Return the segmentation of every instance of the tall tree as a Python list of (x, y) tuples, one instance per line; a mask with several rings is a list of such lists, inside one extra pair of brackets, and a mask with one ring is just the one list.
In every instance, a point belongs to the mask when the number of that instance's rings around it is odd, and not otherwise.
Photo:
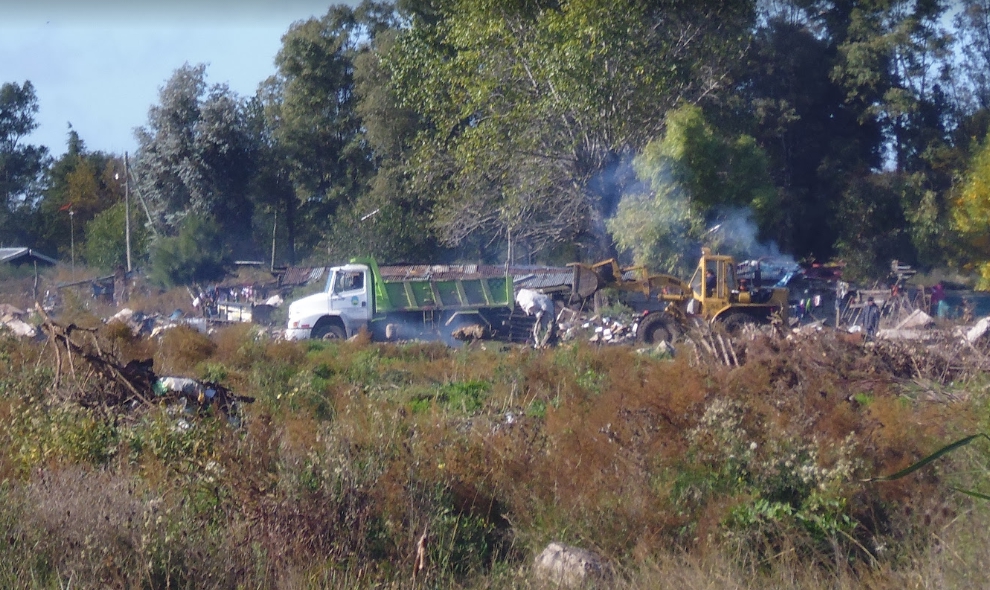
[(868, 174), (882, 166), (882, 128), (873, 117), (864, 117), (846, 103), (846, 89), (831, 76), (839, 53), (829, 36), (818, 33), (813, 22), (794, 9), (776, 13), (757, 31), (750, 59), (741, 63), (739, 101), (729, 101), (730, 116), (738, 120), (751, 120), (751, 132), (770, 158), (772, 178), (780, 192), (779, 221), (769, 234), (782, 250), (800, 257), (813, 256), (824, 259), (832, 256), (841, 225), (836, 219), (836, 206), (851, 179)]
[(958, 231), (966, 246), (959, 251), (966, 253), (961, 262), (975, 268), (980, 274), (979, 288), (990, 291), (990, 137), (986, 137), (974, 155), (967, 169), (957, 197), (953, 203), (952, 210), (953, 227)]
[(964, 109), (969, 112), (990, 109), (990, 0), (960, 0), (955, 21), (957, 34), (958, 48), (963, 57), (962, 68), (966, 75), (966, 79), (960, 86), (961, 101)]
[(465, 0), (438, 0), (421, 7), (394, 50), (385, 59), (398, 95), (423, 118), (425, 126), (410, 162), (417, 192), (436, 197), (436, 223), (443, 238), (451, 246), (475, 241), (483, 245), (517, 240), (535, 251), (577, 238), (585, 240), (597, 255), (612, 249), (604, 225), (625, 185), (634, 181), (627, 161), (662, 130), (664, 112), (682, 100), (697, 102), (726, 87), (729, 65), (743, 53), (754, 14), (751, 3), (575, 0), (567, 2), (469, 2)]
[(249, 131), (245, 110), (245, 102), (224, 84), (208, 85), (205, 78), (206, 65), (185, 65), (175, 71), (159, 93), (160, 104), (150, 107), (148, 125), (137, 130), (139, 145), (134, 167), (138, 188), (155, 215), (155, 223), (173, 235), (188, 214), (210, 215), (218, 220), (228, 243), (240, 249), (250, 249), (252, 206), (248, 193), (248, 186), (255, 166), (255, 142)]
[[(337, 232), (338, 222), (330, 218), (365, 192), (368, 179), (375, 172), (370, 151), (362, 135), (362, 123), (355, 111), (357, 101), (354, 90), (354, 59), (360, 54), (367, 51), (377, 35), (395, 24), (391, 5), (366, 1), (354, 8), (342, 5), (330, 7), (326, 15), (293, 24), (282, 40), (282, 46), (275, 60), (277, 74), (263, 84), (258, 99), (263, 106), (265, 147), (272, 159), (265, 176), (272, 191), (266, 198), (268, 210), (279, 211), (286, 228), (289, 256), (294, 259), (296, 246), (300, 239), (304, 250), (311, 249), (316, 239)], [(309, 220), (305, 225), (321, 231), (299, 232), (300, 221)], [(289, 186), (297, 202), (286, 200)]]
[(96, 216), (115, 204), (123, 201), (123, 160), (100, 152), (89, 152), (84, 142), (70, 125), (68, 133), (66, 152), (52, 163), (46, 171), (46, 188), (32, 213), (30, 227), (39, 248), (44, 250), (68, 255), (74, 242), (77, 247), (84, 242), (86, 225)]
[(38, 127), (35, 116), (38, 111), (38, 100), (33, 86), (29, 80), (20, 85), (14, 82), (0, 85), (0, 237), (0, 245), (19, 245), (29, 237), (24, 230), (24, 220), (40, 195), (43, 185), (43, 173), (49, 160), (47, 147), (22, 144), (22, 140)]

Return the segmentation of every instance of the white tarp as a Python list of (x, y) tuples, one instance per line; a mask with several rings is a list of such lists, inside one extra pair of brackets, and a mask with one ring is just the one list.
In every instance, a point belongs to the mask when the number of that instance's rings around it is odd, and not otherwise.
[(932, 317), (920, 309), (916, 309), (896, 326), (894, 330), (901, 330), (925, 327), (926, 326), (934, 322)]
[(967, 330), (965, 335), (966, 339), (969, 343), (974, 343), (990, 330), (990, 317), (986, 317), (981, 319), (972, 327)]
[(553, 301), (550, 297), (535, 290), (523, 288), (519, 290), (516, 295), (516, 302), (525, 313), (530, 316), (554, 311)]

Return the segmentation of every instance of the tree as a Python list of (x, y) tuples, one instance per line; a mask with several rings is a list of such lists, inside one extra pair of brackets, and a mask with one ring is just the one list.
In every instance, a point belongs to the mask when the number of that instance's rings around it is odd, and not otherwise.
[(988, 136), (973, 156), (958, 195), (952, 205), (952, 224), (966, 245), (964, 263), (976, 268), (981, 276), (977, 287), (984, 290), (990, 290), (990, 136)]
[(37, 247), (48, 252), (69, 254), (71, 237), (79, 244), (84, 243), (86, 227), (98, 214), (117, 203), (121, 203), (124, 197), (123, 160), (100, 152), (89, 152), (84, 142), (70, 126), (67, 143), (67, 151), (46, 169), (46, 188), (31, 213), (29, 226)]
[(367, 51), (379, 34), (395, 25), (391, 5), (366, 1), (353, 9), (343, 5), (331, 7), (325, 16), (295, 23), (286, 34), (276, 60), (277, 73), (263, 84), (258, 96), (264, 123), (264, 148), (268, 156), (262, 184), (271, 190), (256, 193), (272, 216), (278, 211), (280, 222), (285, 229), (288, 257), (294, 261), (297, 246), (310, 251), (320, 239), (326, 245), (342, 236), (333, 237), (341, 226), (337, 214), (348, 208), (366, 190), (368, 181), (375, 171), (372, 156), (363, 135), (362, 123), (356, 112), (354, 59)]
[(346, 255), (365, 253), (373, 255), (380, 260), (415, 263), (440, 262), (446, 257), (432, 227), (432, 200), (424, 198), (411, 188), (407, 171), (411, 166), (409, 159), (416, 136), (422, 128), (421, 120), (413, 109), (405, 107), (390, 82), (388, 69), (383, 64), (384, 57), (394, 49), (399, 33), (393, 28), (376, 34), (370, 50), (357, 55), (354, 60), (355, 93), (357, 100), (355, 111), (362, 123), (362, 137), (369, 147), (375, 170), (374, 176), (368, 180), (366, 191), (338, 217), (342, 220), (330, 241), (331, 252)]
[(576, 239), (586, 242), (598, 255), (612, 250), (604, 225), (625, 186), (634, 181), (627, 160), (662, 131), (663, 113), (680, 101), (699, 102), (727, 86), (729, 65), (744, 52), (753, 16), (751, 3), (654, 1), (650, 2), (579, 0), (568, 2), (499, 3), (437, 0), (413, 15), (412, 24), (385, 58), (398, 97), (422, 119), (424, 127), (409, 160), (414, 190), (435, 202), (435, 224), (448, 245), (520, 242), (533, 252)]
[(766, 233), (782, 250), (800, 257), (831, 258), (842, 223), (836, 217), (836, 206), (851, 180), (881, 167), (882, 129), (874, 119), (862, 117), (846, 103), (846, 90), (831, 76), (838, 53), (833, 37), (817, 33), (811, 20), (798, 14), (771, 16), (757, 32), (749, 59), (740, 64), (740, 90), (735, 101), (728, 104), (720, 118), (722, 126), (748, 130), (767, 154), (772, 180), (779, 194), (778, 221)]
[(16, 83), (4, 83), (0, 88), (0, 236), (0, 244), (13, 245), (28, 237), (25, 231), (25, 218), (39, 196), (43, 186), (43, 173), (48, 163), (48, 151), (45, 147), (21, 144), (21, 140), (31, 133), (37, 126), (34, 116), (38, 111), (38, 103), (34, 88), (30, 81), (25, 81), (21, 86)]
[[(82, 249), (83, 256), (88, 264), (104, 271), (112, 271), (119, 267), (126, 267), (127, 260), (125, 226), (125, 203), (119, 202), (93, 216), (92, 220), (84, 226), (84, 241)], [(149, 239), (149, 232), (145, 225), (131, 222), (131, 245), (133, 253), (145, 253)]]
[[(717, 133), (709, 124), (698, 106), (683, 105), (667, 114), (665, 134), (661, 139), (650, 143), (634, 161), (637, 177), (648, 187), (644, 192), (627, 194), (619, 204), (617, 214), (606, 223), (618, 246), (631, 251), (636, 263), (669, 272), (682, 273), (692, 269), (702, 245), (709, 245), (729, 254), (749, 254), (751, 233), (766, 232), (776, 223), (776, 192), (770, 180), (765, 155), (752, 138), (744, 135), (732, 137)], [(753, 225), (757, 231), (745, 232), (745, 240), (740, 244), (741, 227), (733, 227), (734, 232), (709, 232), (709, 227), (737, 220)]]
[(184, 218), (176, 236), (159, 238), (152, 246), (150, 279), (160, 285), (169, 286), (190, 285), (195, 283), (219, 280), (223, 277), (231, 261), (229, 249), (225, 242), (222, 226), (207, 215), (191, 214)]
[(959, 10), (955, 19), (959, 50), (963, 57), (962, 69), (967, 77), (959, 86), (960, 101), (964, 110), (970, 112), (990, 109), (990, 0), (962, 0), (959, 4)]
[(150, 108), (148, 125), (137, 130), (139, 145), (134, 167), (138, 190), (146, 200), (160, 228), (173, 235), (186, 217), (191, 214), (212, 216), (219, 222), (228, 243), (242, 249), (250, 249), (253, 204), (248, 197), (248, 186), (254, 170), (255, 142), (248, 130), (244, 101), (223, 84), (207, 85), (205, 78), (206, 65), (191, 66), (186, 64), (174, 72), (159, 94), (160, 103)]

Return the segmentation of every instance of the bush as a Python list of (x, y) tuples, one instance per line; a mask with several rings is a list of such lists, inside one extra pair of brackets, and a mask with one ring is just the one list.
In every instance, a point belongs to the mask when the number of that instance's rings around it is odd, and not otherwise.
[(231, 263), (231, 259), (218, 224), (210, 216), (190, 215), (184, 221), (177, 236), (159, 238), (152, 248), (150, 279), (163, 286), (189, 285), (198, 282), (207, 282), (221, 279)]
[[(84, 257), (88, 264), (105, 271), (111, 271), (118, 267), (126, 267), (127, 262), (125, 216), (125, 207), (123, 203), (118, 203), (96, 215), (86, 226), (86, 239), (83, 249)], [(131, 236), (132, 263), (142, 257), (147, 247), (148, 232), (144, 225), (134, 221), (132, 210)]]

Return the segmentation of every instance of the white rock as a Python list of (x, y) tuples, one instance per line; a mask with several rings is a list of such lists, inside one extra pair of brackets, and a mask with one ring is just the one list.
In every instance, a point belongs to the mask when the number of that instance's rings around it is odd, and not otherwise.
[(556, 542), (552, 542), (535, 558), (534, 569), (536, 576), (562, 588), (582, 587), (589, 581), (604, 581), (611, 578), (611, 570), (600, 556), (590, 551)]
[(20, 337), (33, 338), (36, 334), (36, 330), (33, 326), (19, 319), (11, 318), (3, 321), (0, 325), (4, 326), (7, 328), (17, 336)]

